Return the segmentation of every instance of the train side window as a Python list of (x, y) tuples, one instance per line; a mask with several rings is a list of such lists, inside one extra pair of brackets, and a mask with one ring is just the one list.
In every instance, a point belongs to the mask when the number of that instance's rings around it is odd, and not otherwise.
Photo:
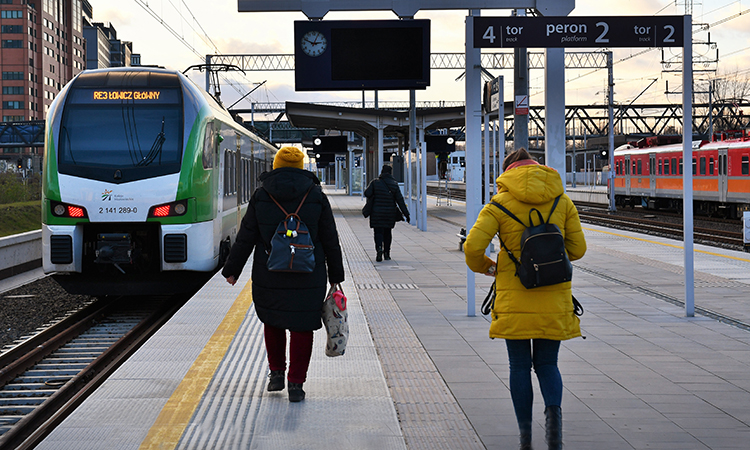
[(682, 175), (683, 173), (683, 160), (684, 159), (680, 158), (679, 165), (679, 175)]
[(224, 188), (224, 196), (228, 196), (229, 194), (229, 160), (230, 160), (229, 156), (229, 152), (225, 150), (224, 153), (224, 184), (223, 182)]
[(663, 160), (660, 159), (658, 163), (658, 175), (662, 175), (663, 173)]
[(714, 159), (715, 158), (711, 157), (709, 159), (709, 166), (708, 171), (709, 175), (714, 175)]
[(700, 175), (706, 175), (706, 159), (705, 157), (701, 157), (700, 160)]
[(672, 175), (676, 175), (677, 173), (677, 159), (675, 158), (671, 158), (671, 173)]
[(204, 138), (202, 160), (204, 169), (208, 169), (213, 168), (214, 164), (214, 160), (213, 151), (215, 147), (216, 143), (216, 133), (213, 122), (209, 122), (206, 126)]
[(637, 175), (642, 175), (642, 162), (641, 160), (637, 160)]
[(696, 158), (693, 158), (692, 161), (692, 174), (695, 175), (697, 174), (697, 163)]
[(746, 175), (750, 174), (750, 157), (748, 156), (742, 156), (742, 158), (741, 171), (742, 175)]
[(670, 173), (670, 164), (669, 159), (665, 159), (664, 162), (664, 173), (665, 175), (669, 175)]

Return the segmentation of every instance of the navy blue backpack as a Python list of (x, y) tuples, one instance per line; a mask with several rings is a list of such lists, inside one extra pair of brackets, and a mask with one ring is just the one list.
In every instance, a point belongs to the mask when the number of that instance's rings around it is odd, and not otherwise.
[(288, 213), (274, 197), (268, 194), (286, 216), (279, 224), (270, 242), (270, 251), (268, 250), (267, 270), (274, 272), (312, 273), (315, 267), (314, 245), (307, 226), (300, 218), (298, 214), (312, 187), (312, 185), (302, 199), (295, 213)]

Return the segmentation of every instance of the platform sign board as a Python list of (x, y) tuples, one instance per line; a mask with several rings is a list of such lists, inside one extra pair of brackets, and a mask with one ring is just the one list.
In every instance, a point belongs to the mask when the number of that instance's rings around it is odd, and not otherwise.
[(514, 103), (514, 115), (528, 115), (529, 111), (529, 95), (516, 95)]
[(572, 16), (562, 17), (484, 17), (478, 16), (474, 18), (474, 33), (473, 44), (474, 48), (529, 48), (612, 47), (682, 47), (684, 38), (684, 16), (625, 16), (603, 17)]
[(502, 75), (485, 83), (484, 90), (483, 108), (486, 114), (495, 114), (504, 106), (503, 99), (500, 98), (503, 79)]

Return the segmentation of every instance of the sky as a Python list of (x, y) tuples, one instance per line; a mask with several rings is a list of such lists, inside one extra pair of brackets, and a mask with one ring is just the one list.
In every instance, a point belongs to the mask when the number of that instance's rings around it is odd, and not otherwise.
[[(133, 41), (133, 52), (141, 54), (142, 64), (160, 65), (182, 71), (191, 65), (205, 62), (205, 54), (290, 54), (294, 52), (293, 21), (307, 19), (303, 13), (238, 13), (236, 0), (88, 0), (94, 9), (94, 22), (111, 22), (120, 40)], [(717, 72), (695, 72), (695, 91), (705, 90), (706, 83), (698, 82), (713, 77), (733, 77), (750, 78), (750, 0), (692, 0), (694, 31), (697, 23), (709, 24), (708, 30), (694, 33), (694, 58), (707, 61), (720, 60), (699, 65)], [(665, 91), (681, 91), (681, 73), (663, 72), (661, 49), (613, 48), (616, 103), (681, 103), (681, 95), (665, 95)], [(260, 83), (264, 84), (235, 106), (249, 108), (251, 102), (318, 102), (363, 101), (362, 91), (295, 92), (293, 71), (251, 71), (244, 75), (235, 72), (224, 79), (221, 88), (224, 104), (229, 106)], [(571, 15), (585, 16), (658, 15), (683, 15), (688, 0), (576, 0), (576, 6)], [(415, 18), (431, 20), (431, 53), (464, 52), (466, 10), (448, 11), (420, 11)], [(604, 104), (607, 86), (606, 69), (567, 69), (566, 74), (566, 104)], [(432, 69), (430, 88), (416, 91), (416, 101), (464, 101), (464, 87), (461, 70)], [(398, 19), (391, 11), (374, 12), (330, 12), (323, 20)], [(544, 100), (544, 71), (535, 69), (530, 72), (530, 105), (542, 105)], [(409, 101), (408, 91), (378, 91), (378, 101)], [(490, 70), (493, 76), (505, 76), (505, 100), (512, 100), (512, 70)], [(481, 16), (509, 16), (510, 10), (482, 10)], [(193, 71), (191, 77), (202, 87), (205, 83), (205, 74)], [(665, 49), (665, 58), (681, 55), (681, 49)], [(364, 92), (366, 101), (374, 100), (374, 92)], [(599, 50), (575, 48), (566, 51), (595, 51)]]

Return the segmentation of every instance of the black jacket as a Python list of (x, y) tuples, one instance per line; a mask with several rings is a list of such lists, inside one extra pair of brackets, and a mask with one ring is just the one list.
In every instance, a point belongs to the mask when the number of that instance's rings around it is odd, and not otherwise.
[[(344, 269), (341, 249), (330, 203), (322, 191), (317, 178), (312, 172), (286, 167), (267, 172), (260, 176), (263, 185), (254, 192), (228, 259), (222, 271), (222, 275), (238, 278), (250, 254), (255, 250), (252, 271), (252, 295), (258, 317), (264, 323), (275, 327), (299, 331), (315, 330), (321, 327), (321, 309), (327, 290), (327, 282), (339, 283), (344, 281)], [(290, 213), (294, 213), (307, 190), (313, 186), (299, 213), (300, 218), (307, 226), (311, 234), (315, 248), (316, 267), (312, 273), (295, 273), (269, 272), (266, 267), (267, 257), (266, 249), (270, 247), (270, 240), (278, 225), (286, 217), (269, 196), (269, 192)]]
[(402, 213), (409, 222), (410, 215), (405, 203), (398, 184), (395, 179), (391, 174), (382, 174), (370, 183), (365, 192), (365, 196), (372, 199), (373, 203), (372, 212), (369, 218), (370, 228), (394, 228), (395, 223)]

